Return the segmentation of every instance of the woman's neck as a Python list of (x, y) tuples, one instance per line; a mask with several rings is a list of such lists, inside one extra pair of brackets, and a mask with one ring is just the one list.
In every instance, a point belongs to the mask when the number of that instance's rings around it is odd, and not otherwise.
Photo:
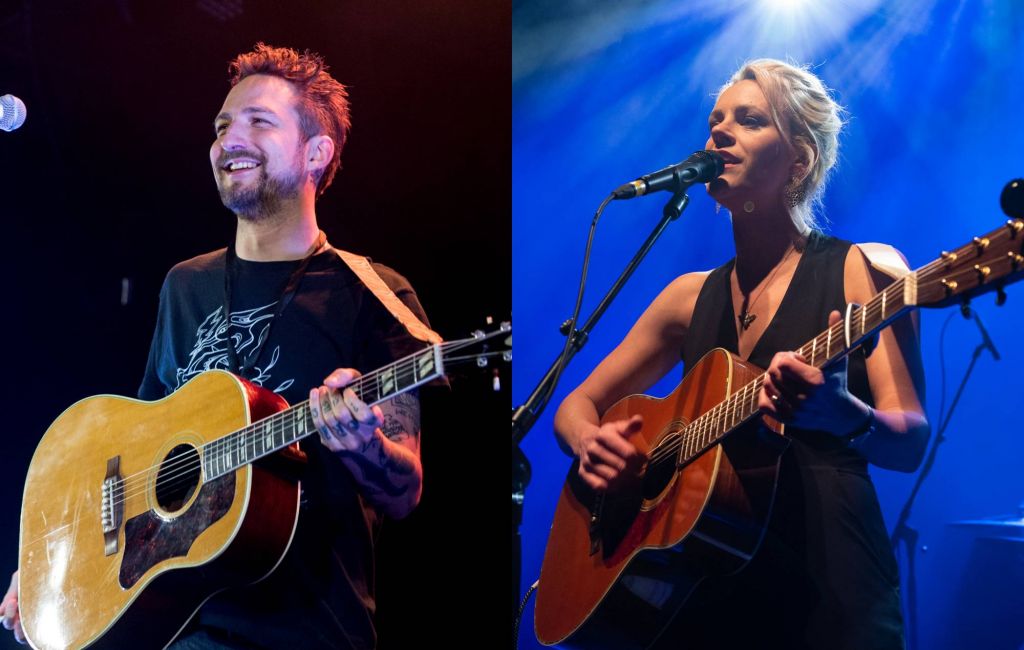
[(799, 253), (806, 241), (806, 235), (800, 234), (787, 211), (777, 211), (773, 213), (759, 213), (755, 210), (737, 215), (733, 213), (733, 230), (736, 253), (735, 271), (740, 288), (748, 290), (758, 284), (776, 267), (789, 257), (794, 247)]

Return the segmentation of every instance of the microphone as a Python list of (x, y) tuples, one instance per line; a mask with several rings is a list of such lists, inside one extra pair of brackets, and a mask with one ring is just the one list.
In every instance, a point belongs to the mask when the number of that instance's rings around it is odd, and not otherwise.
[(17, 97), (10, 94), (0, 96), (0, 130), (9, 132), (17, 129), (23, 125), (27, 114), (27, 110), (22, 100)]
[(696, 151), (684, 161), (643, 176), (636, 180), (618, 187), (613, 193), (615, 199), (628, 199), (659, 191), (679, 192), (696, 183), (707, 183), (721, 175), (724, 170), (724, 159), (714, 151)]
[(976, 310), (972, 310), (972, 316), (978, 327), (983, 340), (983, 345), (989, 349), (992, 354), (993, 358), (997, 361), (1001, 359), (1000, 355), (996, 349), (987, 331), (983, 325), (978, 315)]

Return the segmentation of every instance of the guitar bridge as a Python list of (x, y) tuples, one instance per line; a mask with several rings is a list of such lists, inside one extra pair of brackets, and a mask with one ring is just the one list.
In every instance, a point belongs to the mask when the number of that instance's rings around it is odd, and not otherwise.
[(123, 522), (124, 500), (123, 480), (119, 472), (119, 455), (107, 460), (107, 472), (102, 486), (101, 509), (101, 524), (104, 537), (104, 551), (105, 557), (114, 554), (118, 551), (118, 532)]

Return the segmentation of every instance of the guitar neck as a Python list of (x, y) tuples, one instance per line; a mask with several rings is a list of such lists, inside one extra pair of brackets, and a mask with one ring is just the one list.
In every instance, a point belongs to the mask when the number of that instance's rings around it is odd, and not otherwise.
[[(866, 340), (917, 305), (917, 272), (898, 279), (862, 306), (851, 305), (849, 317), (830, 327), (796, 350), (812, 366), (823, 369), (840, 360), (860, 346)], [(694, 420), (686, 427), (679, 459), (680, 465), (688, 462), (719, 442), (729, 433), (741, 425), (759, 415), (757, 399), (764, 382), (763, 374)]]
[[(211, 480), (286, 447), (316, 432), (308, 399), (202, 446), (203, 471), (207, 480)], [(363, 375), (349, 386), (360, 400), (371, 406), (392, 398), (444, 375), (441, 345), (433, 345), (370, 373)]]

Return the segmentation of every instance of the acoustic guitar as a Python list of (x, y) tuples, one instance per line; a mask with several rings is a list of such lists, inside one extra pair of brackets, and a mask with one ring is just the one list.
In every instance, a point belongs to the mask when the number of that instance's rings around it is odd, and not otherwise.
[[(303, 458), (296, 442), (316, 432), (308, 401), (289, 407), (281, 397), (224, 371), (214, 370), (199, 375), (170, 396), (152, 403), (118, 396), (94, 396), (78, 402), (63, 412), (44, 434), (31, 461), (25, 485), (20, 531), (19, 602), (22, 624), (29, 643), (37, 649), (96, 647), (117, 648), (162, 647), (169, 644), (206, 600), (223, 589), (255, 582), (271, 573), (287, 552), (298, 520), (300, 487), (297, 477)], [(491, 333), (476, 332), (472, 338), (434, 345), (363, 376), (350, 385), (362, 401), (372, 406), (442, 376), (450, 365), (464, 360), (485, 366), (488, 356), (510, 356), (507, 350), (489, 350), (483, 342), (511, 331), (508, 323)]]
[[(640, 395), (629, 396), (611, 406), (601, 419), (604, 423), (643, 414), (643, 428), (629, 440), (650, 458), (637, 480), (612, 495), (596, 494), (579, 479), (575, 462), (561, 491), (541, 570), (535, 614), (535, 632), (540, 643), (575, 648), (645, 648), (652, 644), (706, 576), (734, 573), (747, 564), (759, 547), (772, 508), (781, 454), (788, 445), (782, 425), (759, 415), (757, 400), (765, 372), (721, 348), (705, 354), (670, 395), (661, 399)], [(864, 305), (849, 305), (846, 317), (797, 350), (815, 367), (825, 369), (871, 339), (882, 328), (916, 308), (947, 306), (993, 290), (1000, 305), (1005, 299), (1004, 286), (1024, 276), (1024, 221), (1015, 219), (895, 281)]]

